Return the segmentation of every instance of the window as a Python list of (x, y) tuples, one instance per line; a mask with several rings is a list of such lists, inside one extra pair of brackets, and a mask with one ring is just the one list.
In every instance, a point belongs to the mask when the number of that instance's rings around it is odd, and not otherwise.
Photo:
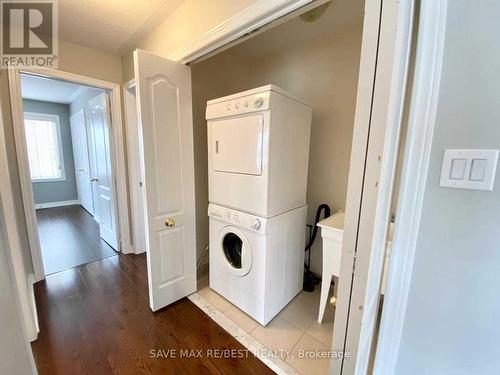
[(26, 137), (31, 177), (33, 182), (61, 181), (65, 179), (63, 161), (59, 117), (55, 115), (32, 113), (24, 113)]

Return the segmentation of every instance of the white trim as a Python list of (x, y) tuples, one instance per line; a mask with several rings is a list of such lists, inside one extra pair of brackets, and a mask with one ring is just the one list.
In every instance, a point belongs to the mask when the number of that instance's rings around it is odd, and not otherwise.
[(168, 58), (174, 61), (178, 61), (184, 63), (188, 63), (221, 47), (226, 45), (243, 36), (252, 32), (257, 29), (274, 21), (281, 17), (302, 7), (314, 1), (319, 5), (325, 2), (318, 0), (258, 0), (242, 10), (234, 16), (228, 19), (219, 25), (213, 28), (192, 42), (188, 43), (178, 50), (169, 55)]
[[(358, 80), (353, 136), (350, 160), (344, 229), (340, 274), (337, 295), (337, 305), (335, 315), (332, 345), (332, 350), (349, 350), (346, 341), (352, 281), (353, 266), (357, 232), (359, 226), (363, 180), (368, 139), (371, 105), (373, 98), (373, 88), (375, 84), (375, 75), (379, 40), (378, 33), (380, 26), (381, 0), (365, 2), (361, 51)], [(331, 360), (331, 373), (337, 375), (341, 374), (344, 360)]]
[(20, 310), (24, 333), (27, 340), (32, 341), (37, 338), (37, 324), (36, 319), (34, 319), (27, 276), (27, 271), (24, 264), (20, 238), (18, 230), (16, 213), (13, 196), (10, 172), (9, 174), (8, 161), (5, 140), (3, 120), (1, 113), (2, 108), (0, 108), (0, 174), (2, 177), (2, 183), (0, 183), (0, 196), (5, 222), (5, 240), (10, 251), (10, 260), (12, 264), (15, 286), (19, 300)]
[(30, 273), (27, 277), (29, 296), (30, 296), (33, 319), (35, 324), (35, 329), (36, 335), (33, 335), (29, 341), (32, 342), (36, 340), (40, 331), (37, 313), (36, 301), (35, 297), (34, 288), (34, 283), (36, 282), (35, 275)]
[(340, 361), (332, 361), (332, 374), (363, 374), (367, 373), (377, 318), (384, 264), (394, 178), (397, 166), (398, 148), (408, 73), (413, 20), (413, 0), (381, 0), (366, 2), (360, 73), (349, 177), (345, 228), (341, 264), (341, 272), (334, 329), (334, 349), (343, 350), (351, 356)]
[(140, 184), (141, 179), (141, 165), (139, 151), (138, 122), (137, 118), (136, 95), (131, 92), (135, 90), (135, 81), (134, 79), (124, 84), (123, 91), (124, 102), (125, 124), (126, 133), (129, 179), (130, 206), (131, 214), (132, 240), (132, 248), (136, 255), (146, 252), (145, 237), (146, 236), (144, 218), (142, 210), (142, 193), (138, 188), (137, 184)]
[(25, 129), (24, 124), (24, 117), (19, 70), (9, 70), (8, 74), (13, 127), (20, 184), (29, 243), (34, 271), (36, 281), (44, 280), (45, 275), (42, 256), (41, 252), (36, 213), (34, 208), (35, 204), (27, 150)]
[(202, 297), (199, 293), (196, 292), (186, 297), (192, 302), (214, 321), (253, 354), (269, 368), (278, 375), (300, 375), (297, 371), (282, 359), (279, 356), (269, 355), (273, 350), (265, 346), (257, 340), (250, 334), (236, 324), (222, 312)]
[[(397, 18), (397, 32), (395, 38), (394, 55), (381, 50), (379, 65), (392, 65), (388, 90), (376, 90), (375, 95), (384, 97), (377, 101), (384, 103), (388, 100), (387, 110), (381, 107), (380, 111), (386, 120), (382, 150), (382, 159), (379, 177), (379, 188), (376, 199), (376, 205), (373, 223), (373, 231), (370, 254), (360, 262), (367, 262), (366, 287), (363, 304), (363, 310), (355, 370), (355, 374), (367, 374), (374, 341), (373, 339), (379, 312), (379, 306), (386, 253), (377, 249), (387, 249), (387, 244), (394, 184), (397, 168), (400, 137), (405, 108), (408, 79), (411, 61), (412, 41), (415, 16), (414, 12), (415, 0), (402, 0), (389, 10), (398, 12), (390, 15), (391, 20)], [(382, 22), (389, 16), (384, 11)], [(384, 24), (382, 30), (386, 29)]]
[(404, 163), (397, 209), (395, 229), (385, 297), (374, 368), (374, 374), (390, 375), (395, 373), (411, 281), (414, 258), (430, 158), (440, 84), (445, 35), (447, 0), (421, 2), (419, 33), (417, 45), (417, 53), (408, 125), (407, 145), (405, 150)]
[(67, 206), (72, 205), (76, 205), (80, 204), (80, 200), (65, 200), (67, 201), (63, 201), (51, 202), (35, 204), (35, 208), (36, 210), (41, 209), (59, 207)]
[[(66, 181), (66, 177), (64, 159), (64, 152), (62, 144), (61, 128), (60, 123), (60, 118), (58, 114), (51, 114), (36, 112), (27, 112), (25, 111), (23, 116), (24, 120), (29, 119), (35, 120), (42, 119), (46, 119), (55, 122), (56, 126), (56, 133), (58, 145), (59, 159), (59, 164), (61, 172), (61, 177), (56, 178), (36, 179), (32, 179), (32, 183), (55, 182), (59, 182)], [(24, 126), (26, 124), (23, 122)]]

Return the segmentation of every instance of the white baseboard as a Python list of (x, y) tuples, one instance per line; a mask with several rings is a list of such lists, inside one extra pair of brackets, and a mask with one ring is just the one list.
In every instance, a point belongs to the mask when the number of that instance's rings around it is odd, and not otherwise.
[(38, 204), (35, 204), (35, 209), (40, 209), (58, 207), (67, 206), (71, 205), (75, 205), (80, 204), (80, 201), (78, 200), (68, 200), (66, 201), (50, 202)]
[(28, 284), (28, 288), (29, 296), (31, 304), (31, 311), (33, 315), (33, 319), (35, 327), (35, 332), (29, 332), (28, 334), (28, 338), (30, 342), (34, 341), (38, 338), (38, 334), (40, 330), (39, 327), (37, 312), (35, 297), (34, 290), (34, 283), (36, 282), (34, 274), (29, 274), (27, 277)]

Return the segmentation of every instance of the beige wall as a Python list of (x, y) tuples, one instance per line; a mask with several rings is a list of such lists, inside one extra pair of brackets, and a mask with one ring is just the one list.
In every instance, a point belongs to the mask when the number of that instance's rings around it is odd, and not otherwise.
[[(204, 113), (207, 100), (270, 83), (275, 84), (304, 99), (313, 109), (307, 201), (308, 205), (308, 222), (313, 223), (318, 204), (327, 203), (333, 210), (344, 209), (345, 205), (355, 105), (359, 59), (360, 55), (363, 9), (363, 1), (337, 1), (330, 6), (322, 19), (314, 23), (305, 23), (299, 19), (292, 20), (209, 59), (192, 66), (196, 176), (197, 217), (198, 223), (197, 230), (200, 246), (208, 242), (208, 222), (206, 211), (208, 203), (206, 125)], [(318, 235), (312, 257), (314, 271), (321, 273), (321, 240)]]
[(59, 69), (65, 71), (90, 77), (116, 83), (122, 83), (122, 69), (120, 56), (105, 52), (96, 50), (60, 40), (59, 43)]
[[(168, 58), (171, 54), (175, 52), (233, 16), (258, 0), (212, 0), (208, 1), (204, 0), (187, 0), (171, 14), (156, 28), (133, 49), (139, 48), (155, 54), (161, 56)], [(123, 81), (125, 82), (133, 78), (133, 68), (132, 51), (122, 56), (123, 64)]]

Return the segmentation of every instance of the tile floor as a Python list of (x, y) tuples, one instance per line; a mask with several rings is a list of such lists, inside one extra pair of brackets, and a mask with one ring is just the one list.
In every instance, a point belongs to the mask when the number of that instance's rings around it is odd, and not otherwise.
[[(330, 359), (308, 358), (302, 358), (298, 355), (300, 350), (309, 351), (327, 351), (331, 350), (333, 326), (334, 309), (328, 304), (322, 324), (317, 323), (320, 295), (320, 286), (316, 286), (315, 291), (311, 293), (301, 292), (265, 327), (262, 326), (229, 302), (208, 287), (208, 275), (200, 278), (198, 284), (198, 294), (233, 322), (240, 328), (269, 349), (275, 350), (279, 353), (283, 353), (281, 359), (298, 373), (305, 374), (328, 374)], [(284, 354), (289, 351), (289, 355)]]

